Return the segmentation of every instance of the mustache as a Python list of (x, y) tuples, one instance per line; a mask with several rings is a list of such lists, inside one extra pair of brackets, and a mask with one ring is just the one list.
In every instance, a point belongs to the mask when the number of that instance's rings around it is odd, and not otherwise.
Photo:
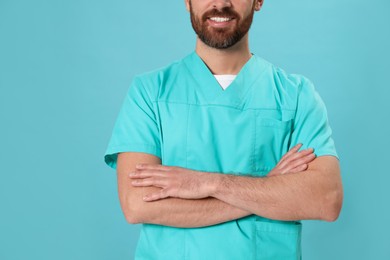
[(214, 9), (213, 9), (203, 14), (202, 19), (204, 21), (206, 21), (208, 18), (217, 16), (220, 17), (226, 17), (231, 18), (238, 19), (239, 17), (238, 13), (231, 8), (229, 7), (225, 7), (220, 10)]

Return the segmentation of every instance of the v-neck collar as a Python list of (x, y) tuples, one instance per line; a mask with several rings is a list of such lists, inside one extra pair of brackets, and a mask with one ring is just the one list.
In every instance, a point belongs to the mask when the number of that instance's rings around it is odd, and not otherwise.
[(222, 89), (215, 77), (205, 63), (195, 51), (184, 59), (185, 64), (196, 82), (196, 88), (199, 88), (205, 101), (207, 104), (224, 105), (240, 108), (243, 100), (248, 91), (253, 85), (254, 81), (261, 75), (265, 68), (265, 64), (253, 54), (241, 69), (232, 83), (226, 89)]

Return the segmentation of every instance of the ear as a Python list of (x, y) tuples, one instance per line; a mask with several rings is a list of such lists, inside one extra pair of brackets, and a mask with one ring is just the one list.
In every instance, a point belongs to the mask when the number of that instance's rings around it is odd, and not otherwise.
[(191, 0), (184, 0), (185, 2), (186, 8), (189, 13), (190, 11), (190, 5), (189, 1)]
[(264, 0), (255, 0), (255, 11), (259, 11), (261, 8), (263, 4)]

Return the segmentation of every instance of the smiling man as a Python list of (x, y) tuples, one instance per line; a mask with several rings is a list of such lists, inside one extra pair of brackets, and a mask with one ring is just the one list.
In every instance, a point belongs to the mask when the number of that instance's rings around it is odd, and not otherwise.
[(191, 16), (191, 22), (197, 37), (196, 50), (184, 58), (158, 70), (137, 76), (133, 80), (119, 114), (105, 156), (105, 162), (117, 170), (119, 199), (127, 221), (132, 224), (143, 223), (135, 257), (141, 259), (301, 259), (301, 219), (312, 219), (332, 221), (337, 219), (341, 209), (343, 194), (338, 159), (331, 133), (324, 104), (310, 81), (301, 75), (289, 74), (249, 51), (248, 34), (255, 12), (261, 9), (263, 0), (186, 0), (185, 4)]

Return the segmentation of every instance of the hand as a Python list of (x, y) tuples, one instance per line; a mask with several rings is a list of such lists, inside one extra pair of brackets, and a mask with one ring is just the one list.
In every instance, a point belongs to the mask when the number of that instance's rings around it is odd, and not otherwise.
[(137, 187), (142, 187), (153, 186), (162, 188), (161, 190), (155, 193), (149, 194), (144, 197), (144, 201), (153, 201), (169, 197), (179, 197), (185, 199), (198, 199), (205, 198), (210, 196), (211, 188), (212, 173), (197, 171), (180, 167), (166, 166), (160, 165), (138, 164), (134, 172), (130, 173), (129, 177), (134, 180), (130, 183)]
[[(159, 165), (139, 164), (134, 172), (130, 173), (129, 176), (133, 180), (132, 185), (136, 187), (147, 187), (152, 186), (162, 188), (158, 192), (146, 195), (143, 201), (153, 201), (170, 197), (176, 197), (186, 199), (199, 199), (209, 197), (212, 193), (213, 185), (214, 181), (218, 181), (218, 177), (217, 174), (192, 170), (180, 167)], [(303, 171), (307, 169), (309, 163), (315, 159), (315, 154), (313, 153), (313, 149), (309, 149), (298, 152), (298, 151), (302, 145), (298, 144), (285, 154), (275, 167), (267, 176), (272, 176)]]
[(297, 144), (285, 154), (274, 168), (270, 172), (267, 176), (273, 176), (290, 173), (295, 173), (299, 172), (304, 171), (308, 168), (308, 164), (315, 159), (314, 150), (311, 148), (304, 150), (298, 152), (302, 145), (303, 144)]

